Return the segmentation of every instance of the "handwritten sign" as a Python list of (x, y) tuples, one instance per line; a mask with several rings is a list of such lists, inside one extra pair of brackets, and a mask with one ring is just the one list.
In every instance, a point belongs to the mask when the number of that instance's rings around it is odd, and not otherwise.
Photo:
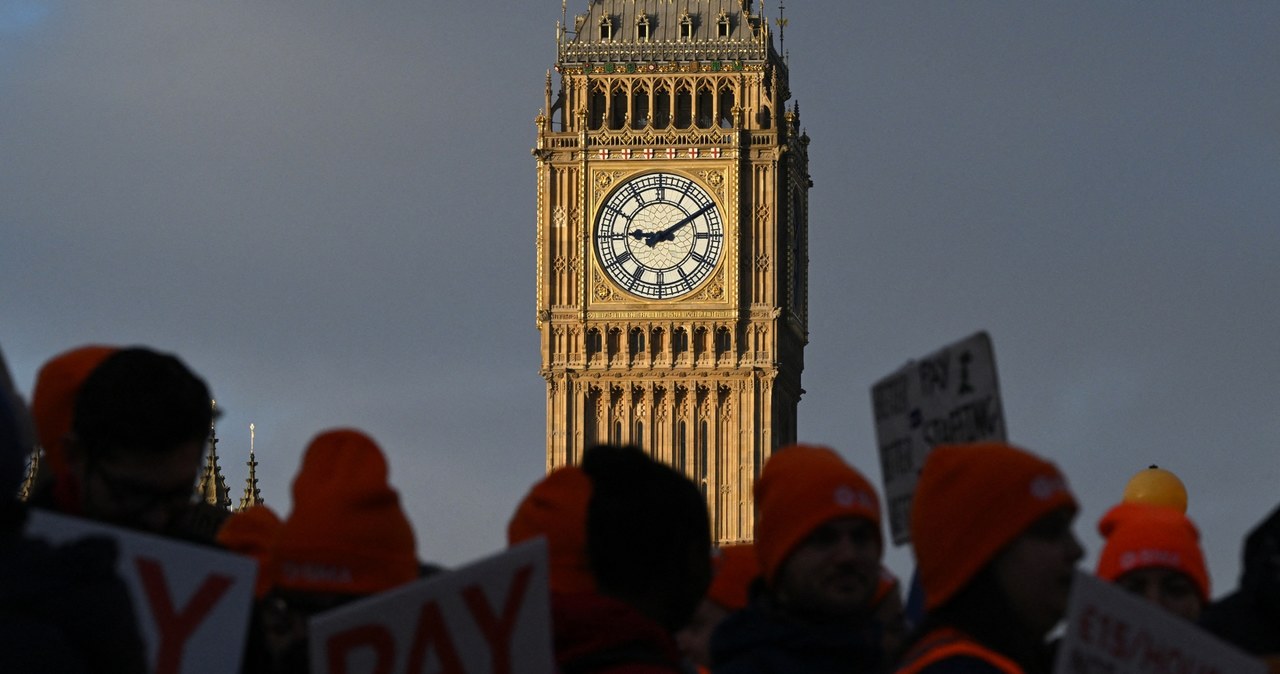
[(1092, 576), (1077, 571), (1068, 608), (1067, 629), (1059, 648), (1054, 670), (1055, 674), (1267, 674), (1267, 666), (1261, 661), (1253, 659), (1187, 620), (1170, 613), (1161, 607)]
[(89, 536), (105, 536), (116, 541), (119, 553), (116, 570), (127, 586), (137, 615), (139, 631), (147, 647), (150, 669), (157, 674), (222, 674), (239, 671), (249, 619), (256, 568), (254, 560), (216, 549), (177, 541), (33, 508), (27, 527), (27, 536), (59, 544)]
[(1004, 441), (1006, 433), (992, 346), (987, 333), (979, 333), (905, 366), (876, 383), (871, 392), (890, 528), (894, 543), (900, 545), (910, 541), (909, 524), (910, 505), (919, 473), (930, 450), (937, 444), (993, 440)]
[(317, 674), (388, 674), (430, 672), (445, 674), (550, 674), (554, 671), (551, 635), (547, 553), (545, 539), (536, 539), (452, 572), (420, 581), (313, 617), (309, 623), (311, 671)]

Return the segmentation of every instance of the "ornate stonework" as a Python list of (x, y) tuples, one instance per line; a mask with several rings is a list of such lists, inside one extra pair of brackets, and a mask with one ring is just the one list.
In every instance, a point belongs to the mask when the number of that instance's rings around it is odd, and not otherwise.
[[(685, 473), (703, 489), (718, 542), (749, 541), (755, 521), (750, 491), (763, 463), (776, 448), (795, 439), (804, 345), (807, 341), (806, 284), (794, 280), (807, 278), (808, 139), (798, 130), (798, 114), (785, 104), (790, 99), (788, 66), (775, 50), (768, 20), (746, 0), (638, 3), (633, 0), (596, 0), (582, 16), (566, 17), (558, 34), (558, 88), (549, 78), (533, 154), (537, 169), (537, 321), (542, 343), (542, 374), (547, 380), (547, 468), (577, 462), (586, 448), (597, 443), (634, 443)], [(643, 295), (605, 272), (597, 226), (613, 196), (658, 173), (696, 186), (713, 200), (722, 243), (713, 268), (692, 287)], [(612, 235), (655, 247), (686, 225), (680, 223), (659, 237), (663, 227), (625, 221)], [(643, 210), (651, 193), (630, 201)], [(681, 12), (688, 11), (689, 28), (681, 28)], [(629, 250), (647, 255), (640, 243)], [(629, 210), (610, 217), (633, 218)]]

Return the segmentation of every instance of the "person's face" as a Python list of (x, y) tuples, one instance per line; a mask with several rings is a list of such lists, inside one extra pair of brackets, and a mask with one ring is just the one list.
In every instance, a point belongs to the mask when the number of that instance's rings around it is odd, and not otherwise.
[(1072, 580), (1076, 565), (1085, 553), (1070, 527), (1075, 515), (1070, 509), (1064, 508), (1043, 517), (999, 553), (993, 562), (996, 579), (1021, 624), (1041, 636), (1047, 634), (1065, 615)]
[(882, 547), (878, 529), (875, 524), (863, 518), (844, 517), (829, 521), (816, 529), (791, 553), (778, 572), (773, 593), (783, 608), (795, 614), (822, 619), (850, 618), (867, 612), (878, 581)]
[(729, 611), (718, 603), (703, 598), (689, 623), (675, 634), (677, 644), (682, 654), (691, 662), (702, 667), (710, 667), (710, 638), (716, 627), (729, 615)]
[(164, 532), (179, 512), (193, 502), (195, 481), (204, 447), (198, 440), (176, 445), (170, 451), (159, 453), (144, 453), (117, 451), (98, 457), (78, 457), (77, 462), (81, 479), (82, 502), (85, 516), (99, 521), (156, 533)]
[(1184, 573), (1168, 568), (1149, 567), (1130, 571), (1117, 578), (1116, 584), (1125, 589), (1163, 607), (1170, 612), (1196, 622), (1203, 607), (1194, 582)]

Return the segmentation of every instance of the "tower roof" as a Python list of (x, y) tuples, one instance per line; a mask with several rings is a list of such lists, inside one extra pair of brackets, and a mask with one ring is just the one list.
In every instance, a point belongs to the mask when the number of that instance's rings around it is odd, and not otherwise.
[(711, 60), (757, 61), (766, 59), (771, 52), (767, 22), (758, 14), (752, 14), (752, 0), (590, 0), (587, 12), (575, 16), (560, 40), (559, 58), (561, 64), (626, 61), (641, 62), (698, 61)]
[(254, 424), (250, 424), (251, 440), (250, 456), (247, 465), (249, 469), (244, 492), (238, 504), (237, 510), (244, 510), (255, 505), (267, 505), (261, 495), (256, 474), (257, 463), (254, 451)]
[(227, 487), (218, 462), (217, 449), (218, 438), (215, 431), (211, 428), (208, 444), (208, 451), (206, 461), (200, 482), (197, 488), (197, 493), (203, 501), (222, 508), (229, 509), (231, 504)]

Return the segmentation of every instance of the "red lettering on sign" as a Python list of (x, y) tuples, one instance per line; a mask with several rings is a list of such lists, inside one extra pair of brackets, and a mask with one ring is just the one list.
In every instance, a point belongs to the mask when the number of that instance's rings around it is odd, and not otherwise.
[(175, 611), (162, 565), (156, 560), (139, 556), (135, 562), (160, 639), (155, 668), (156, 674), (175, 674), (180, 670), (183, 650), (187, 641), (234, 581), (231, 577), (220, 574), (210, 574), (201, 584), (184, 608)]
[(386, 627), (379, 625), (366, 625), (356, 627), (334, 634), (327, 640), (326, 651), (328, 670), (331, 674), (346, 674), (349, 652), (358, 648), (367, 647), (373, 650), (377, 659), (375, 668), (372, 674), (390, 674), (395, 659), (395, 646), (393, 636)]
[(406, 671), (407, 674), (420, 674), (425, 663), (428, 649), (434, 647), (441, 666), (440, 674), (466, 674), (438, 605), (434, 602), (427, 602), (421, 610)]
[(490, 647), (493, 674), (508, 674), (511, 670), (511, 638), (534, 568), (530, 565), (518, 570), (509, 588), (500, 617), (495, 617), (482, 589), (477, 585), (468, 586), (462, 591), (463, 598)]

